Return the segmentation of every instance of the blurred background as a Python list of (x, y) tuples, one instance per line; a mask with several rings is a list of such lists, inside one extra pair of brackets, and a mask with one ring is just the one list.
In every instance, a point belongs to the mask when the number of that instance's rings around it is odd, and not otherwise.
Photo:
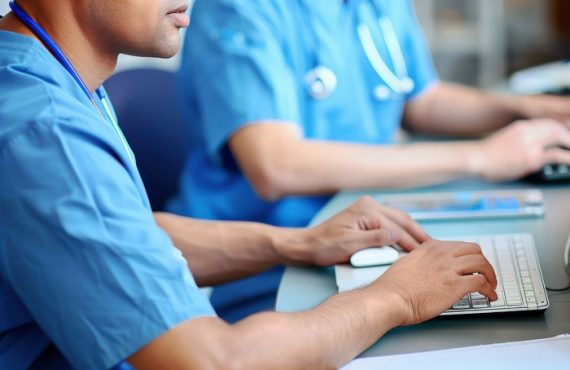
[(415, 0), (417, 13), (430, 44), (439, 73), (444, 80), (459, 82), (482, 87), (492, 87), (515, 71), (537, 65), (570, 57), (570, 1), (566, 0)]
[[(432, 49), (436, 65), (442, 79), (487, 88), (494, 88), (514, 72), (525, 68), (550, 62), (570, 58), (570, 0), (414, 0), (419, 18)], [(155, 66), (172, 70), (178, 67), (178, 57), (166, 61), (146, 58), (122, 57), (118, 69), (120, 70), (143, 66)], [(8, 0), (0, 0), (0, 15), (8, 12)]]

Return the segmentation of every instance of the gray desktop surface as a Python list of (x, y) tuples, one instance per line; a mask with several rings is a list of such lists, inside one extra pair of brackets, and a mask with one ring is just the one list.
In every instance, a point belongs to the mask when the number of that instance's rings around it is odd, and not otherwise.
[[(445, 185), (407, 191), (373, 191), (341, 192), (330, 201), (313, 220), (311, 224), (318, 224), (352, 203), (362, 195), (415, 192), (541, 188), (545, 197), (545, 218), (518, 218), (468, 221), (424, 222), (423, 226), (434, 237), (444, 237), (464, 235), (527, 232), (533, 233), (543, 274), (548, 288), (559, 289), (568, 286), (570, 278), (566, 272), (563, 260), (564, 247), (570, 232), (570, 184), (538, 186), (521, 183), (489, 184), (473, 180), (463, 180)], [(361, 356), (385, 355), (416, 352), (502, 342), (543, 338), (570, 332), (570, 289), (559, 292), (549, 291), (550, 308), (542, 315), (532, 316), (474, 317), (466, 318), (436, 319), (416, 326), (397, 328), (388, 333)], [(294, 312), (312, 308), (337, 292), (333, 268), (287, 267), (277, 295), (276, 310), (283, 312)]]

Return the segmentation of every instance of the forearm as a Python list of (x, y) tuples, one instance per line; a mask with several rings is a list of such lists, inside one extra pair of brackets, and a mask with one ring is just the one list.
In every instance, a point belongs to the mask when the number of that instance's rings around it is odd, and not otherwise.
[(395, 294), (377, 287), (369, 287), (364, 289), (336, 296), (328, 300), (316, 308), (302, 313), (264, 313), (252, 316), (234, 325), (229, 325), (216, 318), (206, 318), (187, 321), (158, 339), (150, 346), (134, 356), (130, 360), (132, 364), (141, 369), (163, 368), (238, 369), (330, 369), (337, 368), (356, 356), (371, 345), (387, 331), (403, 322), (402, 306), (404, 302)]
[(199, 285), (208, 285), (217, 284), (258, 273), (276, 264), (295, 262), (296, 257), (300, 262), (305, 256), (295, 254), (295, 250), (306, 250), (300, 246), (306, 241), (306, 230), (279, 228), (256, 223), (238, 222), (217, 222), (197, 220), (164, 213), (156, 213), (155, 218), (158, 224), (170, 237), (176, 247), (183, 253), (196, 280)]
[[(289, 314), (270, 313), (263, 315), (254, 316), (236, 325), (236, 334), (240, 339), (234, 349), (237, 353), (249, 353), (248, 359), (252, 362), (245, 368), (263, 368), (276, 366), (270, 364), (279, 364), (279, 368), (288, 369), (306, 368), (317, 369), (337, 368), (356, 356), (370, 346), (389, 330), (402, 323), (401, 312), (397, 312), (396, 307), (401, 307), (394, 301), (396, 296), (388, 292), (384, 293), (370, 287), (365, 289), (335, 296), (313, 310), (301, 313)], [(267, 337), (274, 338), (267, 342)]]
[(325, 194), (347, 189), (378, 188), (396, 188), (422, 186), (445, 182), (463, 176), (475, 174), (474, 159), (478, 150), (477, 143), (471, 142), (410, 144), (399, 146), (384, 146), (318, 142), (301, 140), (277, 153), (271, 161), (271, 188), (275, 194), (265, 194), (268, 198), (302, 194)]
[(517, 109), (516, 98), (509, 96), (489, 93), (462, 86), (442, 83), (426, 93), (418, 99), (407, 104), (404, 119), (404, 126), (411, 131), (420, 133), (455, 136), (473, 136), (488, 133), (500, 128), (519, 118), (524, 118), (522, 113)]

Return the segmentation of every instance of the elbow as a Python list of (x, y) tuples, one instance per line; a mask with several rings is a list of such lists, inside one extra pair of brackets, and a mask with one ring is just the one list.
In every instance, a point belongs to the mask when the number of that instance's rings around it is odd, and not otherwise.
[(303, 186), (302, 170), (295, 162), (290, 160), (285, 156), (265, 156), (264, 160), (259, 160), (255, 162), (250, 162), (250, 166), (243, 166), (244, 173), (255, 192), (262, 199), (266, 201), (277, 201), (287, 196), (303, 194)]
[(266, 201), (276, 201), (290, 194), (287, 184), (286, 178), (288, 177), (285, 173), (278, 168), (268, 168), (269, 166), (264, 167), (266, 168), (260, 168), (253, 172), (247, 176), (253, 189), (260, 198)]

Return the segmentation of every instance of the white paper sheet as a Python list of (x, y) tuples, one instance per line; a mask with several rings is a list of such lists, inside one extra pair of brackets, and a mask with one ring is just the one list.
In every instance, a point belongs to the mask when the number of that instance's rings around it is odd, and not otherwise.
[(504, 343), (461, 348), (446, 350), (357, 359), (346, 365), (342, 370), (396, 369), (401, 370), (479, 370), (483, 369), (488, 370), (570, 370), (570, 334), (556, 337), (529, 341)]

